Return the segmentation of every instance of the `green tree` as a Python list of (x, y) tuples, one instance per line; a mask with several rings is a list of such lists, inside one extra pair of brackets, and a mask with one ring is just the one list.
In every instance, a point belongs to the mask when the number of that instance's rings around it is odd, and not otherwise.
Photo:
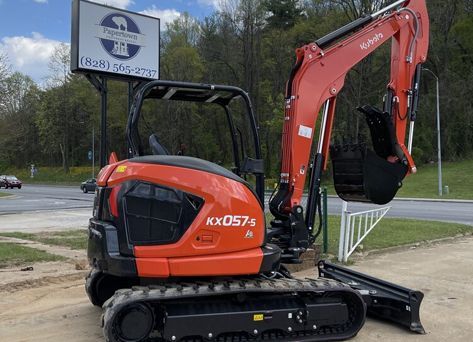
[(71, 124), (70, 91), (69, 87), (70, 83), (71, 75), (69, 67), (70, 65), (70, 49), (66, 44), (62, 43), (55, 48), (49, 63), (50, 76), (48, 80), (50, 87), (54, 88), (58, 91), (51, 92), (55, 95), (55, 104), (47, 104), (46, 107), (51, 106), (51, 115), (55, 115), (55, 124), (58, 125), (56, 134), (58, 135), (51, 140), (60, 140), (56, 146), (59, 147), (62, 160), (62, 166), (65, 173), (69, 173), (70, 141)]
[(264, 0), (263, 5), (264, 9), (269, 13), (267, 20), (269, 27), (281, 29), (285, 29), (293, 27), (296, 23), (302, 16), (303, 11), (299, 0)]
[(6, 81), (10, 74), (10, 71), (11, 67), (8, 61), (7, 55), (3, 53), (0, 53), (0, 93), (3, 94), (0, 98), (0, 116), (2, 115), (2, 111), (3, 109), (4, 103), (7, 99), (8, 96), (6, 92)]
[(201, 58), (195, 45), (197, 41), (199, 26), (198, 22), (185, 13), (168, 26), (165, 36), (161, 62), (162, 72), (164, 78), (183, 81), (200, 81), (204, 71), (204, 67)]
[(35, 160), (40, 155), (40, 151), (38, 147), (37, 130), (35, 123), (41, 91), (35, 83), (30, 77), (18, 72), (15, 72), (5, 80), (5, 90), (8, 95), (5, 99), (4, 106), (3, 115), (0, 122), (0, 145), (2, 148), (0, 151), (0, 161), (8, 165), (13, 165), (17, 167), (24, 167)]

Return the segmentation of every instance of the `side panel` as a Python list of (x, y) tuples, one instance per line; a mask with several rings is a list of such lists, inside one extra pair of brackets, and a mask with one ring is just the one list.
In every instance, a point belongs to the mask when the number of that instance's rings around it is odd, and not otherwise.
[(170, 258), (171, 259), (161, 258), (136, 258), (137, 271), (140, 277), (147, 277), (166, 278), (172, 276), (200, 276), (217, 276), (236, 275), (255, 274), (259, 273), (263, 256), (262, 250), (259, 247), (251, 250), (231, 253), (194, 257)]
[(172, 276), (210, 276), (233, 275), (255, 274), (259, 273), (263, 255), (261, 248), (256, 248), (251, 250), (226, 254), (198, 257), (174, 258), (169, 260), (170, 270)]

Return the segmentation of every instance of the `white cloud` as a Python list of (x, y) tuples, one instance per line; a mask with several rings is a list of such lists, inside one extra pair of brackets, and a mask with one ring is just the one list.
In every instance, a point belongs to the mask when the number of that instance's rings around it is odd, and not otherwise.
[(92, 0), (90, 1), (94, 2), (107, 5), (114, 7), (125, 9), (129, 7), (130, 5), (134, 3), (134, 1), (132, 0)]
[(225, 1), (223, 0), (197, 0), (198, 4), (206, 6), (213, 7), (216, 9), (220, 9), (222, 6), (222, 1)]
[(34, 2), (42, 4), (47, 3), (48, 3), (48, 0), (33, 0)]
[(151, 7), (140, 12), (140, 13), (155, 17), (160, 18), (161, 31), (166, 29), (166, 24), (172, 22), (176, 19), (180, 17), (181, 13), (175, 9), (158, 9), (155, 5), (151, 5), (153, 6)]
[(41, 83), (49, 73), (48, 64), (51, 56), (55, 48), (62, 42), (46, 38), (39, 33), (33, 32), (31, 37), (19, 36), (9, 37), (5, 37), (0, 40), (0, 52), (3, 52), (7, 54), (9, 61), (12, 65), (14, 70), (28, 75), (33, 78), (36, 82)]

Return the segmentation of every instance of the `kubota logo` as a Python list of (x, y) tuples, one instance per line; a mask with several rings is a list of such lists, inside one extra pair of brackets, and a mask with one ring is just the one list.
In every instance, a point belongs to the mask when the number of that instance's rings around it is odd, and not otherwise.
[(379, 42), (380, 40), (384, 38), (384, 35), (381, 33), (377, 33), (373, 38), (369, 39), (361, 44), (360, 43), (360, 47), (362, 50), (366, 50), (368, 49), (372, 46)]
[(238, 227), (242, 227), (246, 226), (255, 227), (256, 225), (256, 219), (248, 216), (236, 215), (226, 215), (222, 217), (207, 217), (207, 226), (217, 226)]

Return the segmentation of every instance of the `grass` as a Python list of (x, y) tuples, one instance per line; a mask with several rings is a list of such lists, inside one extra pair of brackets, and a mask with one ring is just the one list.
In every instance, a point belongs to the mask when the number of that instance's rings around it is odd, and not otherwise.
[(61, 261), (66, 259), (63, 257), (47, 253), (47, 252), (32, 248), (12, 243), (0, 243), (0, 268), (15, 266), (19, 266), (24, 265), (28, 263), (38, 262), (55, 261)]
[[(22, 169), (15, 169), (11, 168), (6, 170), (1, 170), (0, 174), (9, 174), (14, 175), (26, 184), (46, 184), (69, 185), (77, 185), (86, 180), (92, 177), (92, 170), (91, 166), (82, 166), (80, 167), (71, 167), (68, 174), (64, 173), (62, 167), (38, 167), (38, 172), (33, 179), (30, 176), (30, 170), (26, 168)], [(98, 168), (95, 169), (98, 173)]]
[[(450, 237), (454, 237), (458, 235), (473, 234), (473, 227), (460, 224), (440, 222), (402, 219), (383, 218), (380, 222), (365, 239), (362, 243), (363, 251), (407, 245), (427, 241)], [(329, 216), (328, 234), (329, 254), (338, 255), (338, 249), (340, 226), (340, 216)], [(318, 243), (322, 243), (321, 236)]]
[(0, 197), (6, 197), (11, 196), (11, 194), (2, 192), (0, 192)]
[[(429, 198), (460, 199), (468, 199), (473, 200), (473, 180), (471, 176), (471, 170), (473, 170), (473, 160), (465, 160), (457, 162), (446, 162), (442, 163), (442, 182), (444, 186), (448, 186), (449, 190), (449, 194), (444, 194), (441, 198), (438, 194), (438, 167), (437, 163), (431, 164), (418, 165), (418, 170), (417, 174), (407, 176), (403, 182), (403, 186), (395, 197)], [(326, 173), (322, 180), (322, 186), (327, 187), (329, 195), (336, 195), (333, 184), (333, 180), (331, 176)], [(272, 189), (277, 180), (269, 178), (266, 182), (267, 189)]]
[[(440, 198), (470, 199), (473, 199), (473, 180), (471, 176), (471, 171), (473, 168), (473, 160), (464, 160), (466, 161), (442, 163), (442, 184), (449, 187), (449, 193)], [(438, 164), (430, 164), (418, 167), (418, 173), (410, 176), (405, 179), (404, 184), (397, 196), (400, 197), (416, 197), (439, 198), (438, 193)]]
[[(450, 162), (442, 163), (442, 184), (449, 187), (449, 193), (442, 196), (438, 195), (438, 164), (427, 164), (418, 166), (418, 173), (408, 176), (404, 179), (402, 188), (398, 192), (396, 197), (419, 198), (450, 199), (468, 199), (473, 200), (473, 180), (471, 176), (471, 171), (473, 168), (473, 160), (466, 160), (458, 162)], [(329, 195), (336, 195), (333, 185), (333, 181), (331, 177), (324, 177), (323, 182), (323, 186), (327, 187)]]
[[(473, 200), (473, 180), (471, 177), (471, 171), (473, 168), (473, 160), (465, 160), (458, 162), (446, 162), (442, 163), (442, 182), (443, 186), (448, 186), (448, 195), (442, 188), (443, 196), (439, 196), (438, 191), (438, 167), (437, 163), (431, 164), (418, 165), (416, 174), (407, 176), (404, 180), (402, 187), (395, 197), (425, 198), (452, 199), (468, 199)], [(330, 195), (336, 195), (332, 179), (326, 178), (324, 184), (327, 188)]]
[(31, 233), (14, 232), (8, 233), (1, 233), (0, 236), (10, 237), (33, 241), (51, 245), (61, 246), (68, 247), (75, 250), (83, 250), (87, 248), (87, 231), (83, 230), (67, 230), (69, 231), (49, 232), (43, 232), (35, 234)]
[[(473, 226), (451, 223), (406, 219), (383, 218), (378, 224), (362, 242), (362, 250), (366, 251), (407, 245), (461, 235), (473, 234)], [(340, 216), (329, 216), (328, 221), (328, 254), (338, 255), (338, 249), (340, 229)], [(316, 244), (322, 245), (323, 238), (321, 233), (317, 240)], [(267, 214), (266, 222), (269, 223), (272, 218), (271, 214)], [(357, 234), (357, 229), (354, 233)]]

